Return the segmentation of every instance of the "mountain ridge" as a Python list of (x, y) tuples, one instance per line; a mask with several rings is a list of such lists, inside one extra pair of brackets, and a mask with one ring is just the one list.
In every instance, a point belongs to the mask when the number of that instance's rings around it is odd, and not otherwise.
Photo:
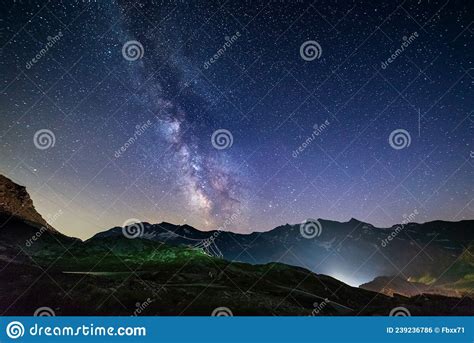
[[(178, 246), (195, 246), (203, 248), (207, 253), (233, 261), (256, 264), (268, 263), (276, 260), (292, 265), (303, 267), (319, 273), (335, 276), (342, 274), (352, 274), (354, 270), (358, 270), (365, 275), (352, 281), (353, 285), (366, 284), (378, 276), (396, 274), (403, 268), (407, 278), (418, 279), (427, 273), (437, 280), (440, 269), (447, 268), (464, 250), (464, 246), (470, 243), (474, 236), (474, 221), (465, 220), (456, 222), (438, 220), (421, 224), (415, 223), (400, 224), (389, 228), (380, 228), (358, 221), (339, 222), (326, 220), (319, 220), (321, 227), (320, 234), (308, 239), (302, 236), (300, 224), (279, 226), (271, 231), (242, 234), (226, 231), (200, 231), (188, 225), (184, 226), (163, 222), (159, 224), (139, 223), (142, 228), (144, 238), (161, 241)], [(117, 227), (96, 234), (89, 239), (93, 240), (101, 237), (122, 235), (123, 228)], [(360, 262), (368, 259), (367, 268), (360, 270)], [(455, 282), (446, 276), (437, 282)], [(314, 266), (314, 260), (327, 261), (321, 265)], [(421, 247), (426, 245), (425, 254), (420, 254)], [(291, 254), (285, 255), (286, 249), (291, 249)], [(370, 258), (372, 250), (377, 256)], [(335, 273), (334, 268), (342, 270)]]
[[(384, 275), (396, 275), (403, 266), (405, 280), (421, 280), (428, 279), (452, 287), (463, 285), (465, 292), (467, 281), (460, 282), (466, 277), (470, 277), (472, 264), (455, 264), (457, 272), (448, 273), (438, 278), (437, 271), (444, 266), (448, 266), (467, 251), (464, 247), (474, 240), (474, 221), (466, 220), (455, 222), (438, 220), (420, 224), (412, 222), (394, 225), (388, 228), (380, 228), (354, 218), (344, 222), (322, 219), (315, 220), (320, 227), (314, 236), (306, 237), (302, 231), (304, 224), (287, 224), (278, 226), (268, 231), (242, 234), (229, 231), (218, 230), (202, 231), (187, 224), (179, 225), (164, 221), (158, 224), (143, 222), (133, 224), (140, 230), (139, 236), (129, 237), (150, 240), (173, 247), (197, 248), (212, 256), (234, 262), (256, 264), (265, 264), (277, 261), (335, 277), (355, 286), (360, 285), (372, 290), (383, 291), (378, 278)], [(77, 243), (92, 244), (98, 240), (124, 237), (127, 227), (117, 226), (98, 233), (84, 241), (64, 235), (50, 226), (36, 210), (25, 188), (16, 184), (8, 178), (3, 177), (0, 182), (2, 199), (0, 210), (0, 219), (8, 217), (6, 223), (10, 222), (15, 225), (2, 225), (0, 232), (0, 239), (13, 245), (27, 241), (38, 235), (43, 236), (42, 241), (48, 244), (57, 240), (66, 248)], [(408, 289), (403, 282), (398, 282), (386, 294), (403, 293), (402, 289)], [(421, 257), (419, 247), (429, 243)], [(41, 244), (34, 244), (34, 249), (41, 250)], [(41, 229), (45, 227), (49, 227), (46, 235)], [(366, 261), (364, 268), (359, 265), (360, 261)], [(447, 290), (444, 294), (452, 294), (456, 291)], [(372, 257), (369, 251), (374, 251), (376, 258)], [(413, 255), (418, 259), (412, 263)], [(395, 264), (402, 260), (399, 268)], [(313, 261), (321, 261), (317, 266)], [(354, 275), (354, 270), (358, 270), (358, 275)], [(14, 216), (15, 211), (21, 215)], [(386, 239), (386, 247), (382, 244)], [(15, 232), (10, 231), (15, 226)], [(387, 240), (392, 235), (393, 239)]]
[[(10, 216), (29, 221), (31, 223), (40, 225), (52, 231), (65, 234), (51, 226), (37, 211), (29, 194), (24, 186), (17, 183), (0, 173), (0, 204), (0, 215), (6, 216)], [(323, 218), (318, 218), (314, 221), (332, 224), (350, 224), (367, 225), (375, 229), (383, 230), (392, 229), (402, 225), (404, 226), (417, 225), (426, 225), (444, 223), (470, 223), (474, 224), (474, 219), (454, 221), (443, 220), (439, 219), (420, 223), (416, 222), (398, 223), (386, 227), (380, 226), (376, 226), (370, 223), (352, 217), (346, 221), (340, 221)], [(146, 221), (140, 221), (146, 225), (171, 226), (177, 228), (182, 228), (194, 230), (204, 233), (225, 232), (241, 235), (263, 234), (287, 227), (298, 227), (305, 222), (292, 224), (288, 223), (277, 226), (268, 230), (248, 232), (237, 232), (229, 230), (220, 230), (216, 229), (208, 230), (203, 230), (188, 224), (176, 224), (165, 221), (158, 223), (153, 223)], [(115, 226), (97, 233), (83, 241), (88, 240), (99, 234), (118, 228), (123, 228), (120, 226)], [(76, 237), (66, 235), (68, 237), (80, 239)]]
[[(181, 229), (189, 229), (206, 234), (212, 234), (217, 232), (222, 233), (227, 233), (244, 236), (248, 236), (269, 233), (278, 230), (290, 228), (301, 228), (299, 227), (305, 223), (298, 223), (294, 224), (286, 223), (265, 231), (241, 232), (237, 232), (230, 230), (220, 230), (216, 229), (208, 230), (202, 230), (188, 224), (175, 224), (170, 222), (164, 221), (157, 223), (153, 223), (146, 221), (140, 221), (135, 224), (143, 224), (144, 227), (156, 226), (167, 227), (172, 230), (177, 231)], [(357, 222), (357, 225), (366, 225), (373, 229), (384, 231), (387, 230), (394, 229), (401, 226), (406, 227), (414, 225), (423, 226), (428, 226), (434, 224), (470, 224), (474, 226), (474, 219), (466, 219), (458, 221), (440, 220), (436, 220), (418, 223), (419, 222), (410, 222), (403, 224), (395, 224), (389, 227), (379, 227), (369, 223), (352, 218), (348, 221), (341, 221), (319, 218), (316, 221), (332, 224), (348, 224)], [(96, 233), (90, 237), (84, 240), (85, 241), (89, 240), (106, 232), (125, 228), (122, 226), (115, 226), (108, 229)]]

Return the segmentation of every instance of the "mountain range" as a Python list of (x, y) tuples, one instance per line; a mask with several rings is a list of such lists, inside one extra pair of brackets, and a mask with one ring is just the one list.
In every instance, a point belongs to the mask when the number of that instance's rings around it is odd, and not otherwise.
[(64, 235), (47, 223), (35, 209), (27, 189), (0, 175), (0, 309), (2, 315), (31, 315), (38, 309), (46, 306), (57, 315), (197, 315), (211, 315), (217, 308), (236, 315), (388, 315), (392, 309), (402, 306), (413, 315), (474, 315), (472, 293), (474, 288), (473, 221), (449, 222), (439, 221), (421, 224), (409, 223), (389, 228), (378, 228), (355, 219), (343, 223), (325, 220), (314, 220), (318, 234), (311, 237), (303, 234), (304, 224), (284, 225), (267, 232), (246, 235), (223, 231), (204, 232), (187, 225), (135, 223), (127, 227), (116, 227), (100, 233), (85, 241)]
[[(424, 291), (439, 290), (442, 286), (447, 288), (440, 293), (455, 295), (461, 295), (471, 292), (474, 287), (474, 281), (469, 277), (474, 277), (474, 265), (472, 259), (474, 251), (474, 221), (447, 222), (437, 221), (422, 224), (412, 223), (385, 228), (378, 228), (366, 223), (353, 219), (344, 223), (319, 219), (317, 222), (320, 232), (318, 236), (306, 238), (300, 233), (305, 223), (294, 225), (285, 224), (270, 231), (261, 233), (243, 234), (221, 231), (202, 232), (187, 225), (180, 226), (164, 222), (159, 224), (137, 223), (141, 231), (141, 237), (175, 246), (201, 247), (208, 254), (228, 260), (254, 264), (262, 264), (276, 261), (287, 264), (301, 267), (320, 273), (341, 277), (354, 286), (362, 284), (380, 276), (392, 276), (414, 281), (412, 286), (416, 286), (416, 280), (430, 286)], [(123, 236), (123, 228), (117, 227), (97, 234), (90, 240)], [(457, 272), (453, 272), (453, 266), (462, 265)], [(456, 283), (465, 277), (470, 282)], [(386, 239), (393, 236), (391, 240)]]

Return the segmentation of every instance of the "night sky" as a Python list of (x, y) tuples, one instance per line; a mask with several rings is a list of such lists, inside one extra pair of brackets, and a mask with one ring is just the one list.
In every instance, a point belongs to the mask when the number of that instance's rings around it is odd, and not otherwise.
[(39, 212), (60, 231), (83, 239), (133, 218), (153, 223), (167, 221), (179, 224), (187, 223), (201, 230), (220, 228), (239, 232), (264, 231), (286, 223), (299, 223), (310, 217), (346, 221), (352, 217), (380, 226), (390, 226), (417, 212), (415, 221), (474, 219), (473, 75), (474, 6), (472, 1), (421, 1), (339, 1), (252, 1), (56, 2), (1, 2), (1, 23), (0, 172), (27, 187)]

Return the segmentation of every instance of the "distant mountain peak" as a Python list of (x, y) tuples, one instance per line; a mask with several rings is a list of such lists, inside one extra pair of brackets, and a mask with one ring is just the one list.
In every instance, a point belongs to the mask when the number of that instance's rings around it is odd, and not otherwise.
[(179, 225), (181, 224), (175, 224), (168, 222), (163, 221), (162, 223), (151, 225), (153, 226), (157, 226), (165, 230), (169, 231), (173, 231), (173, 232), (185, 229), (190, 230), (194, 230), (201, 231), (187, 224)]
[(348, 223), (352, 223), (359, 224), (359, 223), (366, 224), (366, 223), (356, 218), (352, 217), (351, 217), (349, 221), (348, 222)]

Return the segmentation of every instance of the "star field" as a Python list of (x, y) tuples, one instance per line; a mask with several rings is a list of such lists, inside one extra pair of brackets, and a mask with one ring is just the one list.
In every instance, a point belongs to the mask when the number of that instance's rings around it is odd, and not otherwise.
[[(242, 233), (267, 230), (286, 223), (298, 223), (312, 217), (346, 221), (353, 217), (380, 226), (392, 226), (417, 209), (415, 221), (472, 219), (474, 215), (473, 196), (473, 30), (473, 7), (466, 1), (456, 2), (428, 1), (365, 2), (297, 1), (244, 2), (240, 1), (113, 1), (105, 3), (79, 2), (18, 2), (2, 4), (1, 62), (0, 172), (27, 186), (40, 213), (55, 218), (53, 225), (65, 233), (84, 238), (133, 218), (150, 222), (187, 223), (203, 230), (218, 228), (231, 216), (234, 220), (225, 228)], [(41, 150), (35, 145), (34, 134), (44, 128), (54, 134), (54, 145)], [(306, 41), (315, 41), (321, 46), (320, 57), (304, 60), (299, 49)], [(407, 131), (409, 141), (401, 148), (394, 148), (389, 135), (398, 128)], [(216, 148), (213, 132), (226, 129), (229, 146)], [(139, 42), (138, 56), (124, 57), (123, 47), (131, 41)], [(404, 45), (415, 32), (417, 37)]]

